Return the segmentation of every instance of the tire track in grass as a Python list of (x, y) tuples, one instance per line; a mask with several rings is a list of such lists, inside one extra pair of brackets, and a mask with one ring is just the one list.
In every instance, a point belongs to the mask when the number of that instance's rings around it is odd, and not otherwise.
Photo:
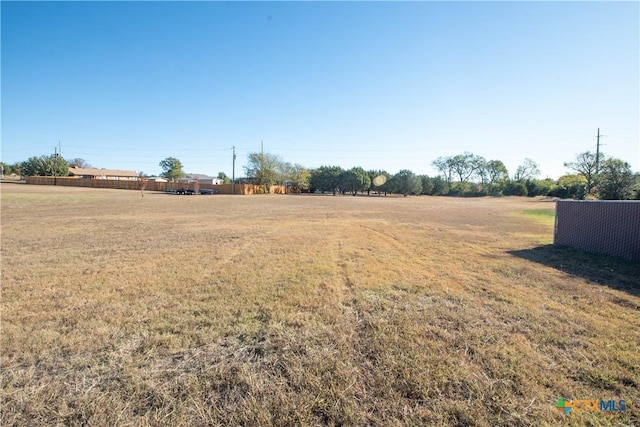
[[(372, 241), (378, 243), (377, 246), (384, 249), (388, 248), (392, 249), (388, 253), (392, 260), (388, 266), (382, 265), (385, 270), (391, 269), (402, 275), (401, 279), (394, 280), (411, 280), (423, 283), (435, 284), (439, 282), (438, 278), (445, 277), (449, 277), (450, 273), (437, 267), (441, 264), (439, 260), (440, 254), (434, 252), (433, 256), (429, 256), (431, 249), (426, 253), (420, 252), (414, 241), (409, 241), (405, 242), (393, 235), (376, 229), (366, 225), (358, 225), (364, 232), (373, 237)], [(397, 260), (405, 260), (401, 263), (395, 262)]]

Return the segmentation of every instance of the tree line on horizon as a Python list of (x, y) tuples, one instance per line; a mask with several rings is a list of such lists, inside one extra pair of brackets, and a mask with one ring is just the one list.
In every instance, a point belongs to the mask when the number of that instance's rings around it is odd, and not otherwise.
[[(307, 169), (297, 163), (293, 165), (270, 153), (250, 153), (245, 171), (251, 182), (267, 186), (285, 183), (297, 191), (319, 192), (337, 194), (389, 194), (474, 197), (491, 196), (547, 196), (560, 198), (618, 200), (640, 199), (640, 173), (633, 174), (629, 162), (588, 151), (577, 155), (573, 162), (565, 162), (564, 166), (573, 172), (557, 179), (538, 179), (540, 172), (537, 163), (527, 157), (511, 176), (501, 160), (487, 160), (483, 157), (469, 152), (452, 156), (439, 157), (430, 163), (440, 173), (436, 176), (418, 175), (406, 169), (392, 175), (384, 170), (366, 170), (361, 167), (354, 167), (346, 170), (339, 166), (326, 165), (315, 169)], [(373, 180), (380, 176), (384, 177), (378, 186)]]
[[(438, 157), (430, 163), (438, 172), (437, 176), (417, 175), (406, 169), (392, 175), (384, 170), (366, 170), (361, 167), (346, 169), (331, 164), (312, 169), (285, 161), (278, 155), (261, 152), (249, 153), (247, 164), (244, 168), (247, 177), (236, 180), (266, 186), (285, 185), (295, 192), (317, 192), (337, 194), (392, 194), (471, 197), (494, 196), (547, 196), (569, 199), (640, 200), (640, 173), (634, 173), (627, 161), (587, 151), (577, 155), (573, 162), (564, 162), (565, 167), (573, 172), (554, 180), (550, 179), (538, 179), (540, 172), (537, 163), (527, 157), (511, 176), (501, 160), (487, 160), (481, 156), (468, 152), (451, 156)], [(12, 165), (0, 162), (3, 174), (15, 173), (22, 176), (68, 176), (68, 166), (91, 167), (84, 159), (66, 160), (58, 155), (34, 157)], [(168, 157), (159, 163), (163, 171), (160, 175), (170, 180), (177, 180), (185, 176), (182, 163), (176, 157)], [(232, 181), (223, 171), (217, 176), (227, 184)]]

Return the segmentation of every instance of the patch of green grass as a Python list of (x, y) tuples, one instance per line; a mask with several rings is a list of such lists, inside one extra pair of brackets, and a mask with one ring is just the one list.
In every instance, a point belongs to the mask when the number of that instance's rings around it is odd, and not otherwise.
[(555, 218), (555, 209), (527, 209), (520, 212), (528, 217), (541, 221), (541, 222), (553, 225)]

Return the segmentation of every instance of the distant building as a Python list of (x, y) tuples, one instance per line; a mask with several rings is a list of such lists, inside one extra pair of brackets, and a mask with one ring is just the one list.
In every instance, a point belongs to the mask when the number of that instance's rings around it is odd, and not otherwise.
[(69, 174), (74, 177), (86, 179), (122, 180), (137, 181), (139, 178), (138, 173), (134, 171), (116, 170), (89, 168), (69, 167)]
[(192, 183), (197, 181), (201, 184), (219, 185), (223, 184), (223, 180), (219, 178), (206, 175), (202, 174), (187, 174), (185, 177), (178, 180), (179, 182), (188, 183)]
[(168, 180), (164, 178), (155, 176), (150, 176), (152, 177), (147, 177), (147, 181), (152, 182), (161, 182), (165, 183), (169, 181)]

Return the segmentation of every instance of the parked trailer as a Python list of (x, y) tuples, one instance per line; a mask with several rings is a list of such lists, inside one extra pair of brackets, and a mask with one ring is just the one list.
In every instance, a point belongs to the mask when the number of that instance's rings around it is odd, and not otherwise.
[[(186, 195), (195, 195), (196, 193), (194, 190), (181, 188), (182, 189), (166, 189), (165, 193), (167, 194)], [(215, 191), (211, 189), (201, 189), (199, 192), (200, 195), (211, 195), (215, 194)]]

